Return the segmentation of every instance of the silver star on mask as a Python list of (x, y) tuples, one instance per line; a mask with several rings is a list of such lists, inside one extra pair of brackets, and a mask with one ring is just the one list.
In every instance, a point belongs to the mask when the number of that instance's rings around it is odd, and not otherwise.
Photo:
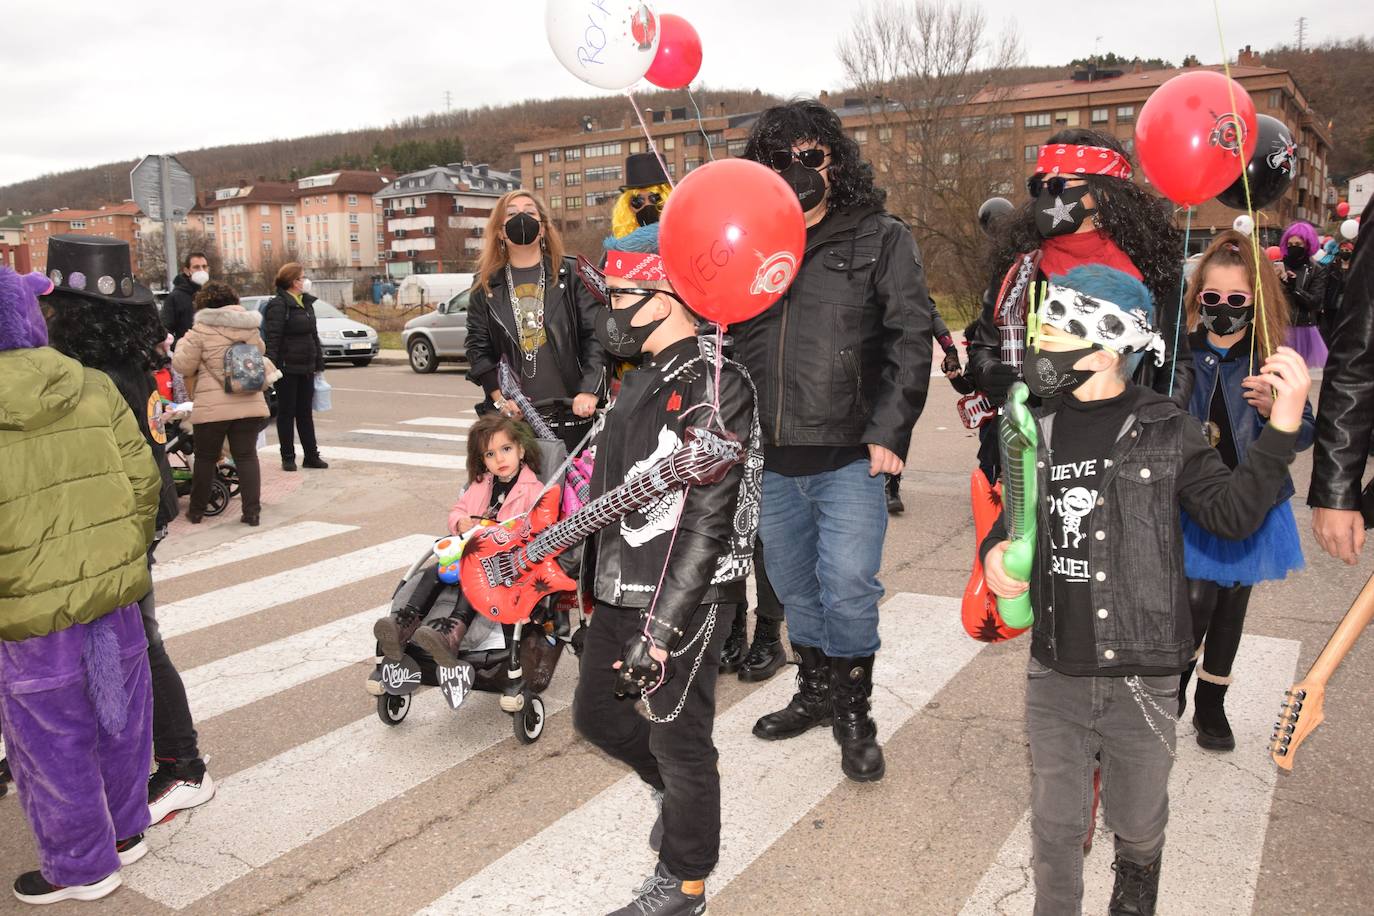
[(1043, 212), (1053, 217), (1053, 222), (1051, 229), (1057, 227), (1060, 222), (1071, 222), (1072, 218), (1071, 214), (1073, 209), (1078, 203), (1072, 203), (1067, 205), (1063, 202), (1061, 197), (1056, 197), (1055, 202), (1055, 206), (1044, 209)]

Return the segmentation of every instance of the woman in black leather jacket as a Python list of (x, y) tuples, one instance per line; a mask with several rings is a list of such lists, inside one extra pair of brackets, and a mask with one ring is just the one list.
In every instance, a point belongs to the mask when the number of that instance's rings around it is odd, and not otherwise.
[(314, 374), (324, 371), (323, 352), (319, 341), (313, 304), (317, 299), (308, 292), (310, 282), (299, 263), (289, 262), (279, 270), (275, 282), (277, 293), (265, 308), (263, 330), (268, 357), (284, 375), (274, 384), (278, 397), (277, 427), (283, 470), (296, 471), (294, 432), (299, 431), (305, 468), (324, 469), (328, 467), (319, 454), (313, 421)]

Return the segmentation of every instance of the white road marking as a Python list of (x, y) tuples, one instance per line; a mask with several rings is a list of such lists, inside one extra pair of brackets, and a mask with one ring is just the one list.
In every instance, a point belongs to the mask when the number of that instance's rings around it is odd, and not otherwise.
[(447, 428), (471, 428), (476, 422), (476, 418), (428, 417), (419, 418), (401, 421), (401, 425), (424, 426)]
[[(494, 694), (475, 694), (455, 713), (435, 690), (418, 694), (404, 723), (394, 728), (382, 724), (373, 714), (221, 780), (214, 803), (188, 811), (146, 835), (151, 852), (141, 862), (121, 871), (125, 885), (173, 909), (182, 909), (257, 869), (468, 759), (512, 735), (510, 715), (500, 712)], [(577, 664), (564, 661), (543, 698), (547, 716), (569, 707)], [(360, 691), (359, 708), (372, 706), (372, 699)]]
[[(466, 466), (466, 456), (430, 453), (420, 453), (331, 446), (325, 446), (324, 455), (329, 460), (351, 461), (365, 463), (390, 464), (448, 470), (464, 470)], [(260, 454), (274, 453), (277, 451), (276, 446), (268, 445)]]
[(159, 626), (164, 638), (168, 639), (331, 590), (340, 588), (386, 572), (403, 569), (415, 561), (423, 551), (431, 549), (435, 536), (415, 534), (326, 559), (159, 607), (157, 611)]
[(432, 397), (473, 401), (480, 400), (480, 396), (393, 390), (331, 386), (333, 391), (383, 394), (408, 398), (415, 397)]
[(283, 526), (238, 538), (218, 546), (189, 553), (171, 560), (156, 563), (152, 568), (152, 576), (155, 583), (273, 553), (314, 541), (357, 530), (357, 526), (308, 521)]
[(258, 647), (181, 672), (191, 709), (197, 721), (203, 721), (242, 707), (374, 656), (373, 622), (391, 610), (388, 603)]
[[(653, 869), (655, 858), (641, 838), (647, 837), (655, 813), (646, 787), (632, 774), (512, 850), (420, 912), (428, 916), (471, 913), (477, 899), (483, 914), (542, 914), (601, 913), (627, 903), (632, 888)], [(845, 779), (839, 769), (839, 751), (828, 729), (817, 729), (801, 737), (774, 744), (762, 742), (749, 732), (757, 718), (784, 705), (794, 689), (791, 677), (778, 677), (749, 695), (716, 720), (715, 732), (722, 776), (722, 843), (720, 863), (708, 880), (708, 890), (718, 891), (737, 876)], [(883, 646), (875, 669), (874, 714), (884, 737), (910, 719), (984, 647), (954, 625), (959, 604), (957, 599), (900, 593), (884, 605)]]
[[(1189, 713), (1179, 728), (1178, 755), (1170, 781), (1170, 814), (1161, 875), (1159, 914), (1207, 913), (1211, 916), (1251, 913), (1277, 771), (1267, 752), (1269, 736), (1284, 689), (1293, 682), (1300, 644), (1293, 640), (1247, 635), (1243, 639), (1233, 670), (1234, 684), (1227, 694), (1227, 715), (1237, 738), (1237, 749), (1226, 754), (1199, 749)], [(1030, 812), (1026, 811), (962, 910), (960, 916), (1017, 916), (1032, 913), (1034, 898), (1030, 862)], [(1106, 912), (1113, 883), (1113, 837), (1099, 822), (1092, 852), (1085, 860), (1083, 912)]]
[(383, 436), (399, 438), (420, 439), (453, 442), (467, 442), (467, 436), (434, 432), (424, 432), (404, 430), (384, 429), (360, 429), (353, 429), (349, 432), (356, 434)]

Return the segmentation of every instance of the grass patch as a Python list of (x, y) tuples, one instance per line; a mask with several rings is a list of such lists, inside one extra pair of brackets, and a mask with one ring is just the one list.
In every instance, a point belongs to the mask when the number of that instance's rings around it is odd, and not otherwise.
[(381, 350), (398, 350), (402, 349), (402, 337), (400, 331), (379, 331), (379, 345)]

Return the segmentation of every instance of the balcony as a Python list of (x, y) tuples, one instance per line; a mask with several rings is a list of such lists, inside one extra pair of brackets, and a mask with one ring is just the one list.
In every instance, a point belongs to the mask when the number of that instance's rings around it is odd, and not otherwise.
[(411, 216), (416, 215), (418, 211), (416, 207), (405, 207), (405, 214)]

